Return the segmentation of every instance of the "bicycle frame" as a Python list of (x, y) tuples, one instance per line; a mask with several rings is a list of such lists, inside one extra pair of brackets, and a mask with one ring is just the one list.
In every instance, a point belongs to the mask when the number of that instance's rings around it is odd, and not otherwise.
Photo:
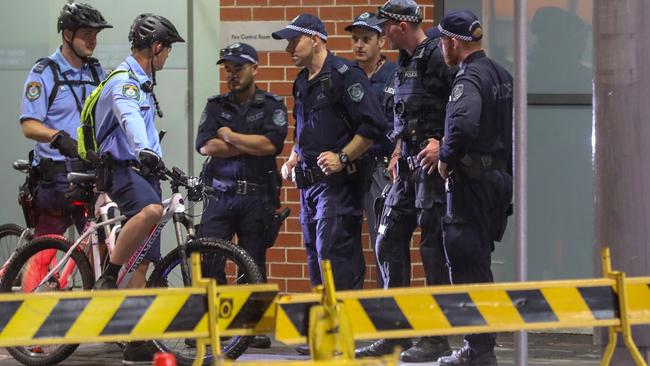
[[(74, 250), (82, 250), (87, 253), (87, 247), (90, 242), (93, 256), (95, 278), (98, 278), (101, 273), (100, 257), (99, 252), (97, 230), (103, 227), (106, 234), (106, 242), (109, 253), (113, 250), (116, 237), (121, 225), (110, 226), (114, 224), (119, 224), (127, 218), (123, 215), (108, 219), (109, 208), (118, 207), (115, 203), (104, 197), (105, 202), (98, 209), (103, 222), (97, 223), (94, 217), (88, 221), (87, 227), (81, 235), (71, 246), (58, 263), (47, 274), (36, 287), (35, 291), (40, 290), (59, 270), (63, 269), (57, 281), (60, 289), (66, 287), (68, 278), (76, 268), (75, 263), (68, 260)], [(148, 237), (136, 250), (120, 271), (117, 281), (118, 288), (126, 287), (136, 268), (142, 261), (153, 243), (157, 239), (165, 225), (173, 218), (177, 242), (180, 247), (184, 242), (182, 235), (182, 225), (188, 230), (188, 235), (193, 238), (195, 234), (193, 225), (190, 220), (187, 220), (183, 196), (179, 192), (174, 192), (171, 197), (163, 201), (163, 215), (160, 221), (152, 230)], [(189, 278), (189, 267), (186, 260), (181, 264), (185, 275)]]
[[(35, 230), (34, 228), (27, 228), (23, 230), (16, 246), (16, 248), (18, 248), (23, 244), (29, 240), (27, 238), (34, 236)], [(14, 250), (9, 257), (4, 263), (0, 269), (0, 278), (4, 275), (6, 271), (9, 264), (12, 260), (16, 254), (16, 250)]]

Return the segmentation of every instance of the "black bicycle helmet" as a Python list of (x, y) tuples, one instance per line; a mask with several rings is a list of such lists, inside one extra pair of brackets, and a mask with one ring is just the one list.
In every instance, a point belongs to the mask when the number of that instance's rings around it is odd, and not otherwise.
[(178, 32), (174, 25), (165, 17), (149, 13), (145, 13), (136, 17), (131, 27), (128, 39), (135, 48), (147, 47), (156, 42), (160, 42), (166, 44), (171, 44), (175, 42), (185, 42)]
[(57, 22), (57, 27), (58, 33), (66, 29), (75, 31), (83, 27), (97, 29), (113, 28), (113, 26), (106, 22), (101, 13), (96, 9), (90, 5), (82, 3), (68, 3), (63, 6)]

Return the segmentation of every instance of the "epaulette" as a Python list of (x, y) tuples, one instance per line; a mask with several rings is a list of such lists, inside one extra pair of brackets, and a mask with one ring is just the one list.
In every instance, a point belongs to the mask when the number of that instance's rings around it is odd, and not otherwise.
[(220, 100), (220, 99), (224, 98), (224, 95), (214, 95), (212, 96), (207, 98), (208, 102)]
[(336, 70), (341, 74), (343, 74), (350, 70), (349, 66), (344, 63), (342, 63), (338, 66), (336, 66)]
[(265, 94), (266, 96), (275, 100), (278, 102), (283, 102), (284, 100), (284, 98), (280, 96), (269, 92), (265, 92)]
[(98, 59), (93, 57), (87, 57), (86, 59), (88, 64), (92, 66), (99, 66), (100, 64)]
[(34, 66), (32, 70), (34, 72), (38, 74), (41, 74), (47, 66), (48, 67), (51, 63), (55, 62), (49, 58), (44, 58), (38, 59)]

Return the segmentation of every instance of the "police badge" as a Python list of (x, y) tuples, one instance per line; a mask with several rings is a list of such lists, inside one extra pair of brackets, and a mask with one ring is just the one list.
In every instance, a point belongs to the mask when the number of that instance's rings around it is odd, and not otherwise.
[(361, 101), (365, 93), (363, 88), (361, 84), (359, 83), (354, 83), (347, 88), (347, 91), (352, 101), (357, 103)]
[(274, 111), (273, 116), (272, 118), (274, 123), (279, 127), (286, 125), (287, 121), (287, 116), (285, 112), (281, 109), (278, 109)]
[(40, 97), (42, 88), (41, 83), (37, 82), (29, 82), (26, 88), (25, 95), (27, 99), (31, 102), (35, 101), (36, 100)]
[(139, 99), (139, 92), (138, 88), (134, 85), (130, 84), (124, 84), (122, 90), (122, 94), (128, 98), (135, 99)]
[(464, 87), (463, 84), (459, 84), (455, 86), (452, 92), (452, 101), (455, 102), (462, 96)]

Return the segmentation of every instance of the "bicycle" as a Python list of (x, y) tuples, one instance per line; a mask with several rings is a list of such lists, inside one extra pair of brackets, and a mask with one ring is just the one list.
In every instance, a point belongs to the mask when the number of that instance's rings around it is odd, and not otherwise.
[[(90, 290), (102, 271), (102, 264), (111, 252), (125, 216), (110, 217), (110, 211), (117, 207), (104, 192), (83, 203), (88, 217), (87, 227), (73, 244), (62, 236), (50, 235), (39, 237), (27, 243), (18, 250), (8, 267), (5, 276), (0, 283), (0, 291), (5, 292), (21, 291), (28, 292)], [(230, 275), (227, 279), (236, 282), (259, 283), (263, 281), (263, 277), (253, 260), (243, 249), (227, 241), (216, 239), (196, 238), (194, 225), (186, 210), (183, 197), (179, 192), (180, 187), (187, 189), (189, 201), (200, 201), (212, 192), (212, 188), (201, 183), (198, 178), (189, 176), (176, 167), (171, 170), (163, 168), (157, 173), (161, 179), (169, 180), (173, 195), (163, 201), (163, 216), (147, 238), (122, 268), (117, 281), (119, 289), (124, 287), (152, 244), (169, 220), (173, 220), (177, 246), (155, 265), (147, 283), (147, 287), (191, 286), (191, 273), (189, 259), (192, 253), (198, 252), (204, 255), (219, 255), (226, 259)], [(30, 347), (13, 347), (7, 349), (15, 359), (28, 366), (43, 365), (53, 365), (62, 361), (75, 351), (78, 345), (56, 345), (41, 353), (32, 352)], [(171, 340), (154, 340), (155, 345), (162, 351), (175, 353), (178, 365), (190, 365), (194, 361), (195, 349), (188, 346), (185, 339)], [(20, 287), (15, 286), (17, 278), (28, 271), (31, 261), (44, 251), (53, 253), (48, 273), (34, 275), (41, 280), (37, 283), (27, 283), (24, 278)], [(242, 336), (228, 339), (222, 345), (222, 355), (235, 360), (245, 351), (253, 336)], [(86, 190), (92, 190), (96, 179), (95, 174), (69, 173), (68, 180)], [(98, 230), (104, 228), (106, 251), (102, 254), (98, 237)], [(207, 364), (213, 358), (210, 353), (203, 362)]]

